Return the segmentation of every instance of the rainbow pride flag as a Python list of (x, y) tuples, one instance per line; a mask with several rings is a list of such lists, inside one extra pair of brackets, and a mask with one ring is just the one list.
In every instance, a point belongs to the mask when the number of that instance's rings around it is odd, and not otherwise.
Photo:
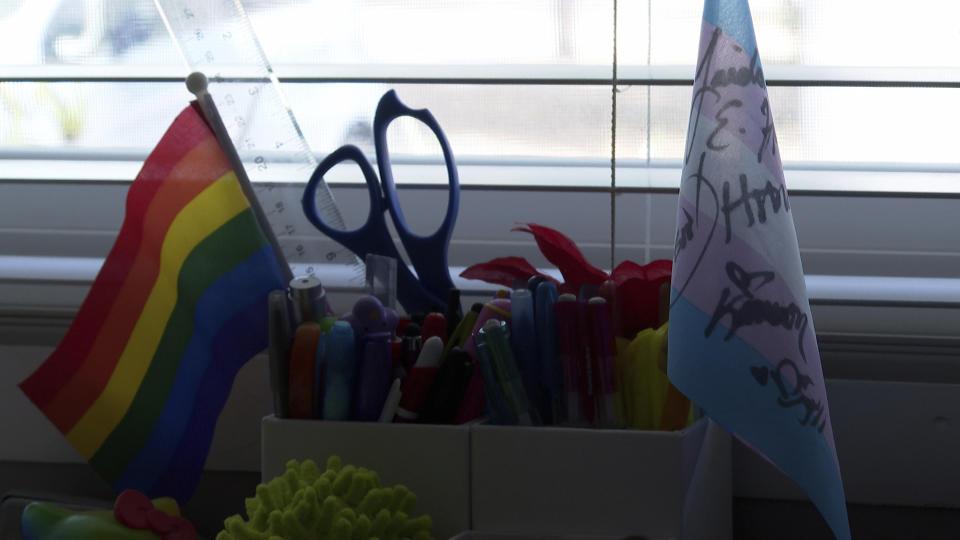
[(267, 293), (285, 286), (282, 270), (225, 155), (195, 104), (180, 113), (148, 158), (128, 192), (125, 219), (115, 243), (65, 337), (55, 351), (33, 374), (20, 383), (20, 388), (117, 492), (133, 487), (153, 497), (170, 496), (183, 503), (192, 495), (203, 469), (217, 419), (230, 392), (235, 375), (245, 362), (267, 346)]

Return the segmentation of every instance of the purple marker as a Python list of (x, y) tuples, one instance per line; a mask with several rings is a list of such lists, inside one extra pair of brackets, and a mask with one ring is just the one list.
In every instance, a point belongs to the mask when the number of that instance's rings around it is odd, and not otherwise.
[(614, 354), (615, 348), (611, 317), (606, 300), (598, 296), (590, 299), (587, 305), (587, 314), (590, 328), (591, 352), (594, 392), (596, 399), (596, 408), (595, 423), (597, 427), (606, 428), (617, 428), (621, 427), (617, 410), (617, 391), (614, 373)]
[(343, 317), (351, 324), (358, 339), (359, 363), (357, 374), (357, 385), (354, 397), (354, 419), (361, 421), (377, 421), (380, 416), (392, 382), (393, 374), (391, 339), (398, 323), (398, 317), (393, 309), (384, 307), (376, 297), (364, 296), (359, 299), (351, 312)]

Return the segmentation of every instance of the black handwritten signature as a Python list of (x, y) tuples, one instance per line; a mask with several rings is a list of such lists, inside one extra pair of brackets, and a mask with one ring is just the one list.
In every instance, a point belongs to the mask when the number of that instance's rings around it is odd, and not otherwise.
[(694, 239), (694, 225), (699, 226), (700, 217), (701, 197), (703, 189), (706, 188), (713, 197), (714, 209), (713, 214), (714, 218), (702, 248), (688, 274), (684, 280), (676, 287), (677, 293), (671, 301), (671, 307), (679, 300), (697, 271), (711, 242), (719, 220), (719, 197), (716, 190), (705, 174), (704, 167), (706, 156), (706, 151), (701, 152), (697, 171), (683, 181), (696, 181), (695, 209), (695, 217), (691, 218), (690, 214), (685, 209), (683, 212), (687, 220), (685, 225), (678, 230), (675, 246), (675, 257), (688, 246), (688, 242)]
[[(798, 420), (801, 425), (810, 425), (815, 427), (821, 434), (828, 420), (828, 412), (825, 404), (808, 395), (805, 391), (814, 386), (812, 378), (802, 372), (798, 366), (791, 359), (785, 358), (780, 361), (775, 369), (765, 366), (754, 366), (750, 368), (751, 372), (757, 383), (765, 387), (771, 379), (779, 392), (776, 403), (783, 408), (801, 407), (805, 413)], [(794, 388), (790, 391), (784, 378), (784, 373), (788, 370), (792, 371), (796, 382)]]
[[(689, 162), (693, 149), (700, 117), (707, 95), (712, 95), (717, 103), (723, 100), (720, 90), (732, 85), (742, 87), (755, 85), (765, 89), (766, 85), (762, 68), (759, 64), (758, 50), (754, 51), (748, 65), (720, 67), (713, 71), (714, 60), (722, 30), (716, 27), (702, 56), (698, 61), (693, 84), (702, 83), (695, 90), (690, 114), (693, 125), (690, 129), (689, 145), (686, 151), (685, 164)], [(715, 114), (717, 125), (708, 137), (707, 148), (714, 151), (722, 151), (729, 145), (717, 143), (717, 137), (730, 121), (724, 114), (731, 107), (741, 108), (744, 104), (740, 99), (728, 99)], [(761, 163), (764, 150), (770, 145), (772, 155), (776, 153), (775, 133), (768, 101), (765, 97), (759, 108), (765, 120), (761, 128), (762, 140), (757, 152), (757, 161)], [(741, 48), (734, 46), (737, 52), (742, 52)], [(746, 130), (742, 127), (738, 129), (742, 134)]]
[(729, 329), (723, 340), (729, 340), (741, 327), (759, 324), (765, 324), (790, 330), (798, 330), (798, 347), (801, 358), (806, 362), (803, 339), (808, 326), (808, 315), (792, 302), (785, 306), (773, 301), (755, 298), (755, 292), (775, 279), (775, 274), (771, 271), (748, 272), (735, 262), (731, 261), (726, 264), (726, 273), (740, 294), (733, 296), (730, 287), (724, 288), (711, 319), (704, 332), (705, 337), (709, 337), (718, 323), (726, 316), (730, 317)]
[(731, 214), (741, 206), (747, 218), (747, 226), (752, 227), (755, 222), (755, 218), (751, 200), (756, 206), (756, 222), (765, 223), (767, 219), (766, 201), (769, 197), (772, 213), (778, 213), (782, 206), (787, 213), (790, 209), (785, 185), (776, 186), (769, 179), (762, 188), (748, 189), (748, 183), (746, 174), (739, 174), (740, 197), (731, 201), (730, 192), (730, 182), (724, 182), (722, 190), (723, 203), (721, 209), (725, 217), (726, 233), (726, 243), (731, 242)]

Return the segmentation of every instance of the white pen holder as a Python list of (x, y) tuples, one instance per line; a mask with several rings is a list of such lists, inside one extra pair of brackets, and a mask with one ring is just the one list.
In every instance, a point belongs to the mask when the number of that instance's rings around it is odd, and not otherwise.
[(724, 540), (731, 536), (731, 492), (730, 435), (705, 417), (685, 429), (676, 432), (478, 425), (471, 432), (471, 494), (472, 524), (475, 531), (529, 534), (537, 537), (571, 535), (614, 536), (640, 535), (651, 539)]

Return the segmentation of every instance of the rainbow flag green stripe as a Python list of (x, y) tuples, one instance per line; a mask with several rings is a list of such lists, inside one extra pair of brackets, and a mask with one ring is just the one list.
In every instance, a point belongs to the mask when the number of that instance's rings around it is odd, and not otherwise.
[[(89, 461), (111, 484), (115, 482), (128, 463), (149, 438), (168, 398), (176, 378), (180, 361), (190, 342), (196, 326), (202, 326), (207, 321), (195, 320), (195, 311), (200, 297), (220, 276), (239, 265), (266, 244), (252, 211), (248, 209), (234, 217), (201, 241), (185, 260), (178, 277), (178, 298), (155, 354), (130, 406), (123, 418)], [(224, 301), (224, 311), (235, 307)]]
[(174, 496), (183, 504), (193, 493), (205, 462), (216, 423), (239, 368), (267, 345), (267, 296), (271, 290), (286, 288), (284, 273), (214, 135), (192, 104), (174, 120), (130, 187), (124, 221), (114, 245), (64, 340), (44, 363), (19, 387), (105, 479), (116, 487), (140, 489), (152, 497)]

